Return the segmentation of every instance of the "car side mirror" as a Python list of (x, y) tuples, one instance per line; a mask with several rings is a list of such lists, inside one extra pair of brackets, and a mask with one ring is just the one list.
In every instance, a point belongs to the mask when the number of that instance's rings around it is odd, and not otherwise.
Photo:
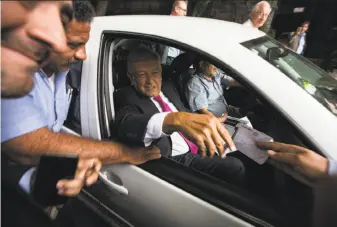
[(266, 58), (268, 61), (272, 61), (276, 60), (281, 57), (285, 57), (284, 56), (288, 55), (289, 51), (286, 49), (278, 47), (271, 47), (270, 49), (269, 47), (266, 53)]

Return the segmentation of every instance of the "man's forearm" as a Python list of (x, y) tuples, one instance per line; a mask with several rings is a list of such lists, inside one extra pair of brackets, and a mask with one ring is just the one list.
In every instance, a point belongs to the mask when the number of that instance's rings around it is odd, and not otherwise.
[(84, 138), (62, 133), (55, 133), (50, 131), (46, 128), (42, 128), (35, 131), (8, 141), (2, 144), (2, 151), (6, 153), (13, 160), (24, 164), (28, 164), (24, 159), (28, 157), (35, 157), (44, 154), (73, 154), (78, 155), (82, 158), (97, 158), (106, 163), (118, 163), (125, 162), (126, 158), (124, 152), (123, 152), (127, 147), (118, 143), (106, 142)]

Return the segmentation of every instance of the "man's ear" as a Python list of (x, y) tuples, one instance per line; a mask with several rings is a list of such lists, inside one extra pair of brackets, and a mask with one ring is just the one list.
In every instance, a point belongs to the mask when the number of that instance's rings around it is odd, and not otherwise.
[(205, 70), (205, 62), (204, 61), (200, 61), (199, 64), (200, 69), (203, 71)]

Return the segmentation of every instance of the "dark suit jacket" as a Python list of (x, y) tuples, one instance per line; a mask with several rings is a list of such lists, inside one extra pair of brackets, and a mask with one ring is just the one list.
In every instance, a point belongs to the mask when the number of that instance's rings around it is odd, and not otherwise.
[(67, 75), (67, 89), (72, 89), (72, 95), (67, 118), (65, 122), (64, 123), (65, 126), (72, 129), (79, 134), (81, 134), (81, 128), (80, 107), (80, 97), (81, 75), (81, 71), (82, 63), (78, 64), (73, 65)]
[[(114, 101), (116, 113), (115, 122), (115, 133), (120, 140), (126, 144), (133, 145), (144, 146), (143, 140), (145, 136), (148, 122), (153, 115), (160, 112), (149, 97), (138, 94), (133, 86), (129, 86), (116, 91), (114, 95), (115, 99)], [(174, 104), (178, 111), (190, 112), (184, 106), (176, 90), (170, 82), (163, 82), (162, 91), (169, 100)], [(162, 156), (170, 157), (172, 150), (172, 143), (170, 137), (163, 137), (152, 143), (160, 148)]]
[[(295, 35), (295, 32), (291, 32), (293, 33), (290, 33), (289, 38), (288, 47), (292, 49), (292, 50), (296, 52), (298, 48), (299, 44), (299, 35)], [(302, 52), (303, 54), (306, 47), (306, 37), (304, 37), (305, 41), (304, 47), (303, 50), (303, 52)]]

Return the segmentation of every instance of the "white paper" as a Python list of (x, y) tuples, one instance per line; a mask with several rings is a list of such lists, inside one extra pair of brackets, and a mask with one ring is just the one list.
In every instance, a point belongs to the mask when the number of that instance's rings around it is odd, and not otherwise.
[(273, 142), (273, 138), (257, 130), (253, 129), (248, 126), (243, 125), (239, 127), (237, 132), (233, 140), (238, 150), (256, 162), (261, 165), (262, 164), (266, 162), (268, 158), (268, 155), (266, 151), (260, 149), (255, 145), (255, 141)]
[(245, 121), (247, 126), (251, 127), (249, 128), (253, 128), (253, 127), (250, 121), (247, 116), (244, 117), (239, 119)]

